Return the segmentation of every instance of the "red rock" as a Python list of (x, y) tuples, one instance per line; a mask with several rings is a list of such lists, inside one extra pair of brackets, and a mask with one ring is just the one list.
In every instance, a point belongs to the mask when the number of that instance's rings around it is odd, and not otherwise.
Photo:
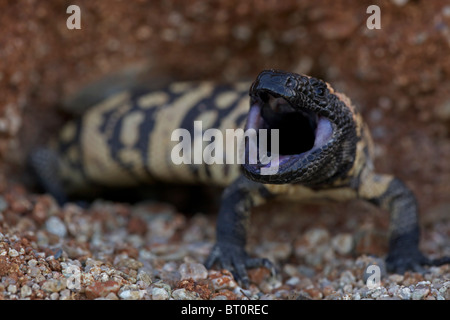
[(16, 274), (19, 270), (19, 265), (16, 263), (11, 262), (8, 258), (1, 256), (0, 259), (0, 276), (5, 276), (7, 275), (12, 276)]
[(268, 269), (264, 268), (260, 267), (262, 268), (257, 268), (251, 269), (248, 271), (248, 275), (251, 282), (257, 284), (259, 284), (266, 280), (270, 277), (270, 272)]
[(142, 236), (146, 234), (147, 230), (147, 226), (145, 221), (142, 219), (138, 217), (131, 217), (128, 223), (127, 228), (128, 232), (133, 234), (137, 234)]
[(109, 280), (111, 281), (101, 282), (97, 281), (87, 287), (86, 288), (85, 293), (87, 298), (89, 299), (93, 299), (101, 297), (105, 297), (110, 293), (116, 293), (119, 291), (120, 287), (119, 283), (115, 281)]

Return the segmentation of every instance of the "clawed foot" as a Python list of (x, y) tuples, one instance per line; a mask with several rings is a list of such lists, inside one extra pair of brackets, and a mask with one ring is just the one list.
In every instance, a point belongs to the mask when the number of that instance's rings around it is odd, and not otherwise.
[[(225, 243), (217, 243), (213, 248), (205, 263), (205, 268), (210, 269), (217, 261), (222, 269), (230, 270), (237, 281), (241, 281), (244, 287), (249, 287), (249, 279), (247, 273), (247, 269), (260, 267), (264, 267), (270, 270), (271, 274), (275, 275), (276, 271), (274, 266), (270, 260), (263, 258), (250, 258), (247, 253), (241, 246)], [(425, 266), (438, 266), (450, 263), (450, 257), (444, 257), (437, 259), (430, 259), (425, 256), (417, 249), (405, 251), (401, 251), (391, 250), (386, 260), (386, 266), (388, 271), (394, 273), (403, 274), (408, 270), (420, 273), (425, 273)]]
[(422, 266), (437, 266), (445, 264), (450, 263), (450, 257), (445, 257), (437, 259), (430, 259), (426, 257), (417, 249), (406, 252), (397, 252), (393, 251), (389, 253), (388, 257), (386, 259), (386, 266), (388, 271), (394, 273), (402, 274), (409, 270), (420, 273), (425, 273), (426, 269)]
[(223, 269), (229, 270), (237, 281), (241, 281), (244, 287), (249, 287), (249, 279), (247, 273), (247, 269), (251, 268), (262, 267), (268, 268), (273, 276), (275, 273), (275, 267), (268, 259), (262, 258), (253, 258), (249, 257), (245, 250), (241, 247), (237, 245), (231, 244), (217, 243), (213, 248), (205, 263), (205, 268), (210, 269), (217, 261)]

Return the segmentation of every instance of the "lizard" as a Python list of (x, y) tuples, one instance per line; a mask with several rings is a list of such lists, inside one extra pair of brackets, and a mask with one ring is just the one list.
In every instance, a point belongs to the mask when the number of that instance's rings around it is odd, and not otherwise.
[[(450, 262), (450, 256), (430, 260), (419, 250), (420, 232), (417, 201), (413, 193), (397, 176), (376, 173), (373, 161), (373, 142), (370, 131), (361, 114), (349, 98), (324, 81), (310, 76), (277, 70), (263, 70), (253, 83), (243, 82), (221, 86), (208, 82), (176, 82), (157, 90), (123, 90), (111, 95), (87, 109), (79, 118), (65, 125), (52, 148), (40, 148), (30, 156), (30, 164), (45, 189), (61, 203), (68, 200), (67, 195), (88, 192), (90, 186), (136, 187), (161, 182), (177, 182), (220, 186), (224, 188), (217, 219), (216, 242), (204, 263), (209, 270), (217, 263), (223, 268), (228, 270), (245, 285), (250, 284), (246, 269), (263, 266), (275, 273), (274, 263), (265, 258), (252, 258), (246, 251), (247, 232), (250, 226), (250, 213), (253, 208), (274, 199), (289, 201), (325, 200), (344, 201), (362, 199), (375, 205), (389, 213), (389, 246), (386, 262), (387, 271), (403, 273), (407, 270), (422, 270), (424, 265), (442, 265)], [(195, 135), (193, 121), (202, 121), (203, 129), (216, 128), (222, 131), (233, 128), (278, 130), (280, 137), (276, 173), (262, 174), (270, 164), (259, 159), (245, 162), (241, 165), (201, 164), (174, 164), (170, 156), (177, 141), (171, 140), (171, 133), (180, 127)], [(249, 160), (250, 142), (247, 138), (244, 152)]]

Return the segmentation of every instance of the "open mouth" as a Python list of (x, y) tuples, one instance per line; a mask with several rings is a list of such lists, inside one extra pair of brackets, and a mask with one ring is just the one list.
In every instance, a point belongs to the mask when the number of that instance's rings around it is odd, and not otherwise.
[[(266, 144), (267, 156), (273, 160), (274, 156), (278, 156), (276, 165), (282, 169), (287, 167), (327, 144), (330, 140), (333, 134), (333, 126), (329, 120), (305, 108), (295, 108), (285, 99), (273, 93), (263, 91), (253, 98), (252, 103), (247, 120), (246, 129), (255, 129), (258, 134), (258, 145), (253, 147), (258, 150), (258, 155), (260, 155), (260, 148), (259, 129), (267, 129), (267, 139)], [(273, 166), (274, 162), (270, 163), (260, 157), (256, 160), (254, 155), (249, 154), (249, 144), (254, 143), (250, 141), (246, 146), (246, 152), (250, 166), (263, 167)], [(278, 141), (272, 141), (273, 138), (271, 134), (271, 129), (278, 129)], [(272, 150), (274, 144), (278, 143), (276, 150)]]

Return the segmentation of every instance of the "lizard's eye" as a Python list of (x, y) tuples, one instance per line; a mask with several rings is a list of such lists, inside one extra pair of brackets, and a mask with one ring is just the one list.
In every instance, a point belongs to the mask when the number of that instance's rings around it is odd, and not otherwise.
[(288, 88), (293, 89), (297, 86), (297, 82), (296, 80), (292, 78), (288, 78), (285, 83), (285, 86)]

